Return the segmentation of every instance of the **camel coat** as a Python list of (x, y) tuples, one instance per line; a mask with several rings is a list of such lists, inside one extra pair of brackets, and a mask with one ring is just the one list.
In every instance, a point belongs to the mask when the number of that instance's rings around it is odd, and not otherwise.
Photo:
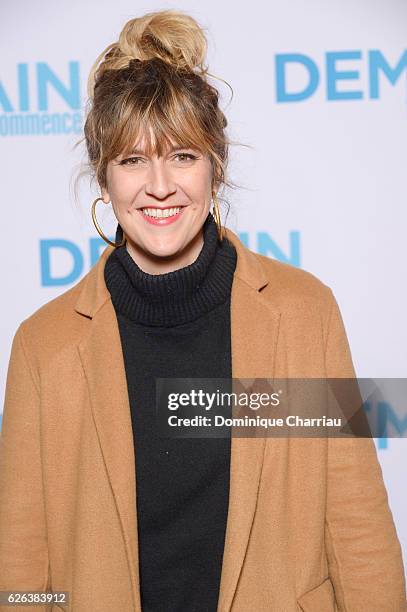
[[(123, 358), (116, 316), (103, 276), (104, 265), (113, 247), (107, 246), (96, 265), (72, 288), (43, 306), (21, 323), (14, 337), (8, 371), (0, 449), (0, 590), (39, 591), (69, 591), (71, 603), (33, 609), (84, 612), (141, 612), (139, 582), (134, 448)], [(405, 583), (401, 552), (373, 440), (368, 439), (264, 438), (232, 438), (230, 496), (218, 612), (400, 612), (405, 609)], [(341, 316), (331, 289), (310, 273), (249, 251), (232, 231), (226, 230), (239, 255), (232, 285), (231, 310), (232, 377), (352, 377), (355, 373)]]

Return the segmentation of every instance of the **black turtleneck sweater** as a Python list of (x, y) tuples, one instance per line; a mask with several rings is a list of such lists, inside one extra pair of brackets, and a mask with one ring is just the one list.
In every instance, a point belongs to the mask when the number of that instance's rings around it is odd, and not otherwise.
[[(231, 288), (236, 262), (236, 250), (226, 238), (219, 244), (214, 217), (209, 213), (203, 227), (204, 244), (197, 258), (192, 264), (169, 273), (154, 275), (143, 272), (124, 247), (116, 248), (106, 261), (105, 280), (117, 315), (126, 372), (135, 449), (140, 586), (143, 612), (216, 612), (218, 600), (229, 496), (230, 455), (230, 438), (158, 438), (155, 404), (155, 377), (196, 378), (228, 378), (232, 377), (231, 356), (230, 309)], [(120, 242), (123, 236), (122, 229), (118, 225), (115, 242)]]

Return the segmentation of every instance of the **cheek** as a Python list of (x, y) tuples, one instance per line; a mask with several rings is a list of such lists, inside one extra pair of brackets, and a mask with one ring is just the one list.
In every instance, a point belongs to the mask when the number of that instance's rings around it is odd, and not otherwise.
[(185, 190), (194, 201), (203, 205), (209, 201), (211, 197), (211, 183), (212, 179), (211, 172), (211, 168), (202, 167), (187, 175), (182, 183)]
[(112, 199), (120, 205), (120, 203), (126, 204), (134, 195), (135, 186), (134, 177), (133, 180), (129, 173), (121, 172), (119, 168), (114, 168), (110, 173), (108, 180), (109, 190)]

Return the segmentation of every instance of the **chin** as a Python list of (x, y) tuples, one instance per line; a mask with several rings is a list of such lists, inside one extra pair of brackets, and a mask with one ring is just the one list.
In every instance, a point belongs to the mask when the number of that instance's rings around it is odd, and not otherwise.
[(182, 249), (184, 245), (183, 241), (180, 239), (167, 239), (163, 238), (160, 240), (147, 241), (143, 244), (145, 252), (157, 257), (169, 258), (178, 254)]

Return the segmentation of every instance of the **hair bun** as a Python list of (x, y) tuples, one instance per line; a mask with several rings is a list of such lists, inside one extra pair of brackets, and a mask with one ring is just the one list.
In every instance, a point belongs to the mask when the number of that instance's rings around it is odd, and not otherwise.
[(203, 77), (207, 74), (208, 68), (204, 64), (207, 51), (207, 41), (203, 30), (194, 18), (178, 10), (168, 9), (143, 15), (128, 21), (121, 32), (118, 41), (108, 46), (98, 57), (91, 70), (88, 83), (88, 95), (92, 97), (95, 81), (107, 70), (112, 69), (116, 70), (128, 67), (132, 60), (146, 61), (151, 59), (158, 58), (178, 69), (190, 70), (198, 73)]
[(118, 45), (122, 53), (129, 58), (147, 60), (157, 57), (180, 68), (192, 70), (199, 69), (205, 71), (204, 64), (207, 48), (207, 42), (202, 29), (192, 17), (175, 10), (165, 10), (159, 12), (149, 13), (139, 18), (133, 19), (126, 23), (119, 37)]

